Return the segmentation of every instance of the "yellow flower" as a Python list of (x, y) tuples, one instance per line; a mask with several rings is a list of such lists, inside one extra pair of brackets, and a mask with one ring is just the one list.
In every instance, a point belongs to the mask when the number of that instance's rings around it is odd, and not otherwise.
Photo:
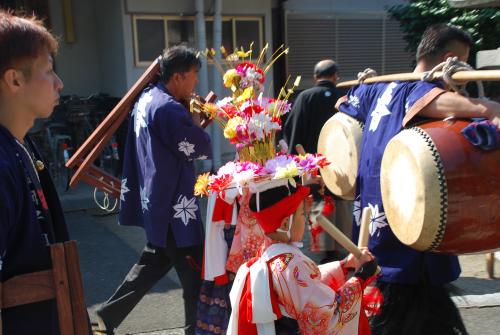
[(227, 70), (223, 77), (224, 86), (228, 88), (229, 88), (234, 85), (234, 86), (238, 86), (238, 84), (240, 80), (240, 78), (236, 70), (234, 69), (231, 69)]
[(244, 124), (244, 120), (241, 117), (237, 116), (228, 120), (226, 127), (224, 129), (224, 137), (230, 139), (235, 138), (237, 134), (236, 127), (240, 125)]
[(278, 179), (287, 178), (289, 179), (299, 175), (299, 171), (297, 166), (294, 162), (290, 162), (284, 167), (277, 167), (275, 175), (273, 179)]
[(246, 58), (250, 56), (252, 52), (251, 50), (250, 50), (246, 52), (244, 51), (237, 51), (236, 54), (237, 54), (239, 58)]
[(204, 108), (205, 113), (212, 118), (216, 117), (217, 115), (218, 107), (216, 104), (210, 103), (205, 103)]
[(208, 195), (208, 190), (209, 176), (210, 172), (207, 172), (207, 173), (199, 175), (197, 179), (196, 183), (194, 187), (194, 194), (195, 196), (199, 196)]
[(254, 90), (252, 86), (245, 88), (241, 94), (237, 97), (236, 101), (238, 104), (247, 100), (250, 99), (254, 98)]

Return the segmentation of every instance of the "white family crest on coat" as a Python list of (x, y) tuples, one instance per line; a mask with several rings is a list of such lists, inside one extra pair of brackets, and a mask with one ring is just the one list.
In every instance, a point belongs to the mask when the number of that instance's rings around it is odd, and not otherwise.
[(184, 224), (184, 225), (188, 225), (190, 219), (196, 220), (196, 213), (198, 209), (196, 202), (196, 198), (194, 197), (188, 200), (186, 196), (180, 195), (177, 204), (172, 207), (176, 211), (173, 218), (180, 218)]
[(120, 198), (121, 201), (125, 201), (125, 194), (130, 191), (126, 184), (127, 182), (127, 178), (123, 179), (122, 179), (121, 185)]
[(368, 203), (369, 208), (371, 209), (371, 213), (369, 229), (370, 235), (373, 236), (378, 232), (377, 236), (381, 235), (380, 234), (380, 229), (386, 226), (388, 226), (385, 213), (381, 211), (379, 213), (379, 209), (378, 204), (374, 205), (370, 203)]
[(145, 128), (147, 125), (145, 120), (146, 118), (146, 108), (153, 98), (151, 91), (148, 91), (143, 93), (143, 94), (137, 102), (132, 113), (134, 117), (134, 132), (138, 138), (140, 133), (141, 128)]
[(348, 101), (349, 105), (350, 105), (356, 108), (359, 108), (360, 104), (359, 98), (357, 96), (353, 95), (352, 95), (348, 97)]
[(373, 132), (377, 130), (379, 124), (382, 117), (391, 114), (388, 108), (388, 106), (392, 99), (392, 90), (398, 85), (395, 83), (390, 83), (387, 88), (382, 95), (377, 101), (377, 105), (371, 114), (372, 119), (370, 125), (369, 130)]
[(0, 255), (0, 271), (2, 271), (3, 265), (3, 260), (6, 254), (6, 251), (4, 251), (3, 254)]
[(178, 145), (178, 149), (179, 151), (184, 153), (187, 156), (189, 156), (196, 151), (194, 149), (195, 145), (187, 141), (185, 137), (184, 141), (179, 142)]
[(147, 196), (146, 187), (142, 188), (140, 188), (140, 194), (142, 211), (144, 212), (148, 210), (149, 210), (148, 205), (150, 201), (149, 200)]
[(353, 214), (355, 221), (356, 226), (360, 227), (361, 210), (361, 206), (360, 195), (358, 195), (354, 201), (353, 204)]

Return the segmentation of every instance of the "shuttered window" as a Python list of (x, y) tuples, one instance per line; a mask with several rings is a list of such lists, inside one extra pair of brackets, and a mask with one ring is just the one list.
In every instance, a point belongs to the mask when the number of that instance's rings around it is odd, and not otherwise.
[(340, 81), (355, 79), (358, 73), (368, 67), (375, 69), (380, 74), (384, 74), (400, 72), (409, 72), (412, 68), (412, 55), (405, 51), (406, 43), (403, 39), (398, 22), (390, 20), (383, 16), (379, 15), (345, 14), (325, 15), (299, 14), (287, 13), (286, 24), (286, 42), (290, 49), (287, 60), (287, 71), (290, 76), (302, 75), (301, 87), (306, 88), (313, 85), (312, 73), (315, 63), (321, 59), (330, 58), (334, 59), (339, 65)]

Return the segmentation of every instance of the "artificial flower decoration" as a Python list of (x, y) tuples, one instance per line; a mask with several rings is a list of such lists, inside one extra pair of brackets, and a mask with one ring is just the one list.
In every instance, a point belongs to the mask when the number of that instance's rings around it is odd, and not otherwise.
[(224, 48), (220, 48), (225, 60), (220, 61), (215, 58), (215, 50), (206, 50), (204, 55), (213, 62), (223, 77), (224, 86), (231, 90), (232, 95), (221, 100), (214, 104), (206, 104), (203, 109), (206, 115), (218, 124), (223, 131), (224, 137), (228, 139), (230, 143), (235, 145), (241, 159), (262, 163), (275, 155), (274, 142), (276, 132), (281, 129), (281, 116), (290, 111), (290, 105), (287, 100), (299, 84), (301, 77), (297, 77), (291, 88), (287, 88), (288, 80), (276, 99), (262, 96), (267, 72), (278, 58), (288, 53), (288, 49), (282, 46), (275, 51), (268, 62), (264, 62), (265, 56), (268, 50), (268, 44), (263, 48), (256, 59), (252, 59), (252, 43), (248, 52), (242, 49), (228, 55)]
[(203, 54), (213, 62), (223, 77), (224, 86), (231, 90), (231, 96), (225, 97), (215, 103), (206, 103), (203, 107), (204, 113), (212, 119), (222, 130), (225, 138), (236, 147), (239, 159), (227, 163), (218, 170), (217, 174), (209, 176), (206, 174), (199, 177), (195, 187), (195, 194), (200, 195), (206, 195), (209, 191), (222, 194), (226, 189), (234, 188), (241, 189), (248, 186), (250, 182), (278, 179), (288, 179), (292, 185), (296, 185), (294, 178), (306, 175), (317, 175), (319, 168), (329, 164), (322, 155), (307, 154), (299, 156), (287, 154), (287, 144), (281, 141), (278, 154), (275, 147), (275, 134), (282, 129), (281, 117), (290, 111), (292, 105), (287, 101), (300, 81), (300, 75), (289, 88), (289, 77), (277, 98), (262, 96), (267, 72), (278, 58), (288, 53), (288, 49), (282, 46), (275, 51), (267, 63), (262, 62), (268, 49), (268, 44), (263, 48), (256, 60), (252, 60), (252, 44), (250, 50), (246, 51), (242, 49), (228, 55), (222, 47), (221, 52), (225, 59), (222, 63), (216, 59), (214, 50), (208, 50)]
[(208, 172), (198, 176), (194, 189), (194, 195), (197, 196), (201, 196), (208, 195), (208, 189), (209, 177), (210, 173)]

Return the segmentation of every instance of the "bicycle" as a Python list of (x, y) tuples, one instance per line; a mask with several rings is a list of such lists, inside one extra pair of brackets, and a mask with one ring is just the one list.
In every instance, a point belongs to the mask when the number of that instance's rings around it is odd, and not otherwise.
[[(114, 106), (118, 100), (101, 94), (93, 94), (85, 98), (73, 97), (68, 101), (67, 106), (68, 113), (67, 118), (73, 130), (74, 142), (77, 146), (81, 146), (99, 124), (105, 116)], [(95, 165), (101, 168), (113, 176), (119, 177), (121, 173), (120, 147), (116, 136), (113, 136), (95, 161)], [(112, 211), (117, 207), (118, 199), (113, 202), (109, 199), (109, 194), (105, 193), (99, 194), (97, 189), (94, 190), (94, 199), (97, 205), (101, 208), (108, 211)]]

